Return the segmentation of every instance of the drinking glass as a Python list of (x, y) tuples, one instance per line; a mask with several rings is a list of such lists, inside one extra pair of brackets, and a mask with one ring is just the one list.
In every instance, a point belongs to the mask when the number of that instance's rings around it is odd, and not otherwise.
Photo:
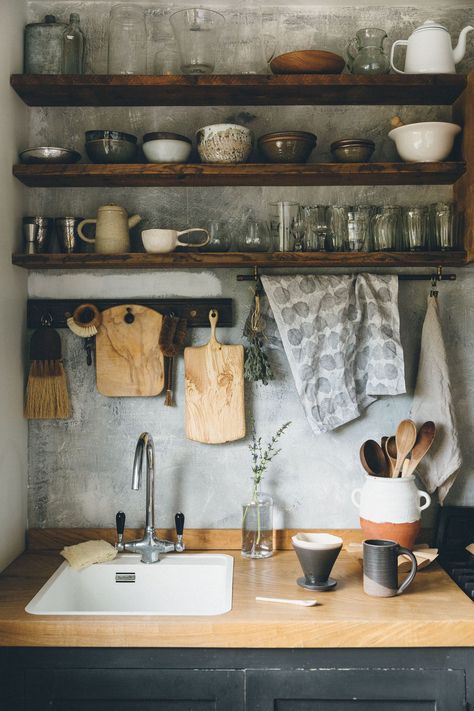
[(160, 48), (156, 52), (154, 56), (154, 65), (153, 67), (155, 75), (176, 75), (180, 73), (180, 66), (178, 50), (174, 41), (172, 40), (168, 40), (163, 42)]
[(325, 243), (329, 230), (327, 216), (327, 208), (323, 205), (316, 205), (314, 206), (302, 206), (302, 210), (304, 222), (304, 242), (306, 251), (320, 251), (325, 249)]
[(262, 17), (260, 12), (256, 10), (246, 10), (237, 14), (237, 20), (235, 28), (237, 32), (237, 41), (234, 46), (233, 66), (232, 73), (239, 74), (268, 74), (268, 66), (265, 54), (262, 26)]
[(253, 219), (248, 219), (243, 228), (242, 238), (239, 243), (239, 247), (245, 252), (268, 252), (270, 247), (271, 241), (268, 226), (266, 222)]
[(230, 249), (231, 239), (226, 223), (218, 220), (214, 220), (209, 223), (208, 229), (209, 235), (209, 242), (202, 248), (202, 251), (211, 252), (226, 252)]
[(406, 244), (409, 251), (418, 251), (426, 249), (427, 225), (427, 211), (425, 207), (421, 206), (409, 207), (404, 208), (404, 221)]
[(325, 247), (326, 251), (343, 251), (348, 240), (347, 233), (347, 208), (342, 206), (329, 206), (327, 210), (329, 230), (325, 240)]
[(139, 6), (121, 4), (113, 6), (110, 12), (109, 27), (108, 60), (108, 74), (146, 74), (146, 32), (144, 11)]
[(216, 52), (220, 34), (223, 28), (225, 20), (221, 13), (203, 8), (193, 8), (175, 11), (169, 18), (178, 46), (181, 64), (181, 71), (185, 74), (210, 74), (214, 71)]
[(299, 202), (280, 201), (275, 203), (270, 203), (270, 227), (273, 247), (274, 251), (286, 252), (294, 250), (295, 244), (295, 229), (299, 224), (300, 215), (299, 214)]
[(326, 242), (326, 248), (329, 251), (370, 251), (370, 225), (372, 208), (363, 206), (331, 206), (329, 209), (330, 233)]
[(432, 245), (432, 249), (444, 251), (447, 250), (452, 250), (456, 248), (457, 226), (457, 222), (454, 205), (450, 203), (435, 203), (430, 207), (432, 231), (434, 239)]
[(396, 250), (399, 246), (400, 220), (400, 208), (396, 206), (382, 206), (372, 218), (372, 225), (373, 245), (375, 251), (387, 251)]

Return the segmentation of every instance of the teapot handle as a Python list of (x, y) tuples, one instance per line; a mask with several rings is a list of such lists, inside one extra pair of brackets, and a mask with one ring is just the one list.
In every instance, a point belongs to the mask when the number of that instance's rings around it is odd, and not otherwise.
[(87, 224), (96, 224), (98, 220), (94, 219), (83, 219), (79, 224), (77, 228), (78, 234), (80, 238), (84, 241), (88, 243), (93, 244), (96, 242), (95, 238), (90, 238), (85, 235), (82, 228)]
[(360, 503), (361, 489), (357, 488), (352, 491), (352, 492), (351, 496), (352, 502), (356, 508), (360, 508)]
[(403, 71), (398, 69), (394, 64), (394, 56), (395, 48), (398, 46), (407, 46), (408, 44), (408, 40), (398, 40), (393, 43), (393, 44), (391, 48), (390, 59), (390, 63), (392, 68), (396, 73), (400, 74), (404, 74), (407, 73)]

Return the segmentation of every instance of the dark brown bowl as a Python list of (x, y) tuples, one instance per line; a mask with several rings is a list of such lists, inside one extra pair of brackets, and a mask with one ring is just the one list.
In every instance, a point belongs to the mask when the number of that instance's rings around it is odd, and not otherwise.
[(375, 149), (375, 144), (373, 141), (366, 139), (344, 139), (332, 143), (330, 148), (333, 156), (337, 162), (350, 163), (368, 162), (370, 159)]
[(266, 134), (258, 138), (258, 148), (266, 160), (273, 163), (302, 163), (306, 162), (317, 143), (317, 138), (313, 133), (298, 131), (289, 131)]

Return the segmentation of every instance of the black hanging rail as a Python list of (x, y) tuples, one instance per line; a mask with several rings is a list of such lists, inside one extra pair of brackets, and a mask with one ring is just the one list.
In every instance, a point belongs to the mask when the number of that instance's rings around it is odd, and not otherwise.
[[(456, 281), (457, 277), (455, 273), (444, 273), (441, 266), (437, 268), (436, 272), (411, 274), (397, 274), (399, 281), (431, 281), (433, 285), (442, 281)], [(261, 275), (261, 273), (258, 267), (254, 267), (254, 270), (252, 274), (238, 274), (236, 277), (237, 281), (257, 281)]]
[(76, 308), (86, 302), (92, 303), (101, 311), (115, 306), (132, 304), (144, 306), (155, 310), (164, 315), (173, 314), (181, 318), (186, 318), (188, 327), (209, 327), (209, 311), (213, 309), (217, 310), (219, 314), (219, 326), (233, 326), (233, 301), (229, 298), (185, 298), (151, 299), (137, 298), (95, 299), (88, 296), (81, 300), (73, 299), (29, 299), (27, 303), (27, 326), (31, 329), (37, 329), (41, 324), (41, 318), (50, 315), (52, 328), (67, 328), (66, 313), (73, 313)]

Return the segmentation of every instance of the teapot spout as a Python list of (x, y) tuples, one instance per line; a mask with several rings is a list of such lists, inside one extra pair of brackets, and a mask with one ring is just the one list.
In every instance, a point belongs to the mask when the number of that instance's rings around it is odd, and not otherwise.
[(130, 229), (136, 226), (142, 219), (140, 215), (137, 214), (130, 217), (129, 217), (128, 221), (128, 225), (129, 229)]
[(463, 58), (465, 54), (466, 50), (466, 37), (468, 33), (474, 29), (474, 27), (470, 26), (466, 26), (460, 33), (458, 43), (456, 47), (453, 51), (453, 57), (455, 64), (459, 63)]

